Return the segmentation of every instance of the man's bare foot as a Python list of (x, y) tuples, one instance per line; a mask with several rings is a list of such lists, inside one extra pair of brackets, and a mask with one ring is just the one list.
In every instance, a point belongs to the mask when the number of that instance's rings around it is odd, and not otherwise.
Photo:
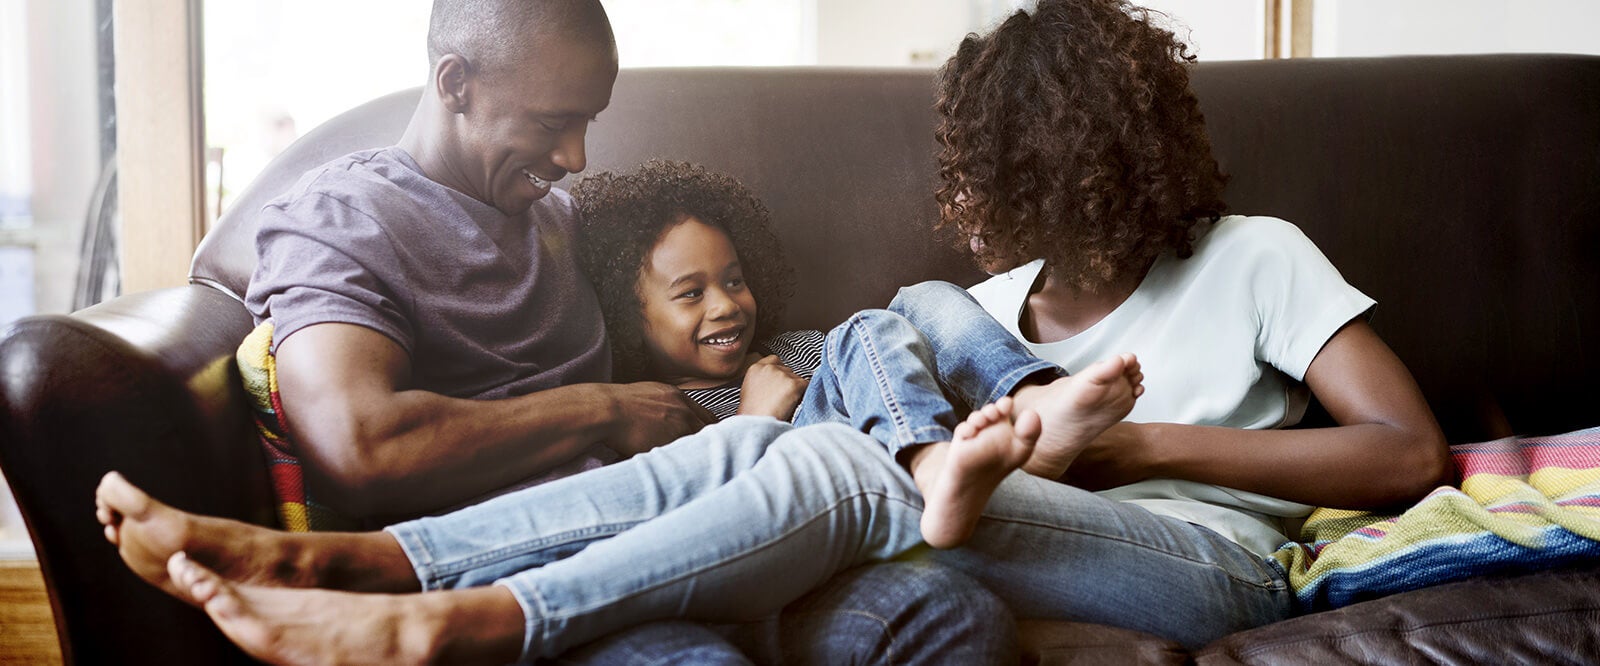
[(1042, 431), (1032, 456), (1022, 467), (1028, 473), (1048, 479), (1059, 479), (1084, 448), (1109, 427), (1126, 417), (1143, 391), (1141, 366), (1133, 354), (1121, 354), (1092, 364), (1076, 374), (1042, 385), (1025, 386), (1016, 392), (1017, 410), (1032, 410), (1038, 413), (1042, 423)]
[(421, 587), (397, 542), (385, 533), (289, 533), (236, 521), (191, 514), (157, 501), (114, 471), (105, 475), (96, 491), (96, 515), (108, 541), (117, 546), (122, 559), (139, 577), (171, 594), (177, 593), (168, 577), (168, 560), (179, 551), (210, 567), (227, 580), (261, 585), (399, 591), (415, 591)]
[(234, 584), (178, 552), (165, 565), (176, 596), (202, 608), (225, 635), (253, 657), (275, 664), (334, 664), (511, 663), (520, 655), (525, 624), (520, 607), (507, 589), (495, 586), (426, 594), (386, 595)]
[(969, 538), (991, 495), (1004, 478), (1023, 464), (1033, 452), (1041, 427), (1038, 415), (1030, 410), (1017, 414), (1014, 426), (1012, 422), (1013, 400), (1007, 397), (975, 411), (955, 429), (953, 440), (924, 459), (914, 474), (932, 479), (924, 490), (924, 508), (920, 525), (924, 540), (935, 548), (954, 548)]

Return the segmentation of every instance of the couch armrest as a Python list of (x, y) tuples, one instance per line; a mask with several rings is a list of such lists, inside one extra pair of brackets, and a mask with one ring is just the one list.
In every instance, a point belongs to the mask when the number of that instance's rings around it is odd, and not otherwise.
[(250, 417), (233, 359), (235, 349), (253, 324), (244, 305), (216, 289), (192, 285), (121, 297), (72, 315), (27, 317), (0, 332), (0, 462), (28, 526), (50, 595), (64, 656), (69, 663), (247, 663), (200, 612), (141, 582), (122, 564), (92, 515), (92, 497), (99, 478), (113, 468), (175, 507), (270, 525), (274, 515), (264, 458), (255, 444)]

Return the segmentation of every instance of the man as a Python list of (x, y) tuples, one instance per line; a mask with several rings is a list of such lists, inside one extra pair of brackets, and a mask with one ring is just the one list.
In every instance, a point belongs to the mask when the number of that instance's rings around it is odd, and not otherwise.
[[(258, 264), (246, 300), (258, 321), (270, 321), (283, 416), (317, 502), (369, 525), (442, 510), (517, 484), (588, 469), (671, 442), (710, 423), (710, 415), (664, 383), (609, 384), (609, 356), (597, 302), (573, 260), (576, 211), (570, 198), (550, 184), (584, 168), (586, 126), (608, 106), (618, 66), (615, 44), (605, 12), (595, 0), (436, 0), (429, 30), (430, 79), (403, 137), (392, 147), (358, 152), (315, 169), (262, 211)], [(934, 594), (979, 605), (987, 593), (938, 569), (891, 565), (846, 576), (843, 582), (797, 603), (781, 625), (746, 626), (739, 644), (770, 659), (837, 661), (880, 645), (885, 635), (937, 653), (942, 638), (1000, 633), (1006, 621), (953, 604), (917, 604)], [(645, 626), (592, 647), (578, 658), (609, 663), (622, 659), (742, 661), (743, 657), (716, 634), (685, 622)], [(864, 616), (892, 619), (870, 627), (843, 621)], [(842, 634), (812, 645), (811, 636)], [(919, 653), (897, 644), (901, 658)]]
[(319, 168), (262, 211), (258, 264), (246, 299), (257, 319), (272, 319), (281, 403), (319, 502), (359, 518), (413, 515), (445, 508), (577, 462), (578, 467), (643, 451), (699, 429), (708, 419), (677, 391), (660, 384), (609, 385), (609, 356), (594, 296), (570, 257), (576, 213), (570, 198), (549, 184), (585, 167), (584, 140), (588, 123), (608, 105), (618, 66), (609, 26), (598, 3), (547, 2), (447, 2), (436, 7), (428, 38), (432, 78), (405, 133), (395, 147), (357, 153)]

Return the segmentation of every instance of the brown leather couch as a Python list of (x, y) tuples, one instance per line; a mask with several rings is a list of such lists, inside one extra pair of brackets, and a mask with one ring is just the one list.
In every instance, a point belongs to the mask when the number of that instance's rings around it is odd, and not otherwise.
[[(1232, 176), (1227, 195), (1232, 211), (1280, 216), (1299, 224), (1355, 285), (1379, 301), (1374, 325), (1413, 370), (1452, 443), (1512, 434), (1550, 434), (1600, 424), (1600, 70), (1596, 57), (1510, 55), (1213, 63), (1197, 65), (1193, 77), (1223, 169)], [(231, 355), (252, 324), (240, 301), (254, 262), (252, 213), (310, 166), (352, 150), (395, 141), (419, 93), (414, 89), (375, 100), (319, 127), (289, 149), (238, 200), (195, 255), (189, 286), (126, 296), (72, 315), (29, 317), (0, 333), (0, 459), (30, 527), (50, 591), (65, 654), (71, 663), (220, 663), (245, 661), (200, 614), (133, 578), (103, 540), (92, 515), (92, 491), (101, 474), (114, 468), (181, 508), (271, 524), (274, 513)], [(982, 276), (932, 236), (934, 174), (930, 70), (683, 69), (623, 71), (611, 106), (591, 129), (590, 169), (624, 168), (655, 155), (695, 161), (742, 177), (771, 207), (802, 280), (789, 324), (825, 328), (855, 310), (885, 304), (896, 287), (934, 277), (969, 284)], [(1600, 663), (1600, 567), (1590, 563), (1553, 572), (1484, 578), (1389, 597), (1228, 636), (1193, 653), (1152, 636), (1088, 624), (1024, 622), (1023, 645), (1041, 662), (1366, 663)]]

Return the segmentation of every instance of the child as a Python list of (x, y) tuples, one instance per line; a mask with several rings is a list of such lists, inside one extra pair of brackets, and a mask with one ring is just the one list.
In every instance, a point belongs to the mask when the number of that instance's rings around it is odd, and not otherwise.
[(586, 178), (573, 190), (585, 215), (581, 262), (599, 296), (612, 352), (614, 381), (653, 380), (675, 385), (722, 420), (737, 414), (759, 414), (790, 420), (821, 357), (823, 334), (817, 331), (778, 331), (795, 279), (769, 226), (766, 209), (738, 181), (682, 163), (652, 162), (627, 175), (604, 173)]
[[(794, 280), (762, 204), (737, 180), (687, 163), (653, 161), (627, 174), (603, 173), (584, 179), (573, 191), (584, 216), (581, 263), (598, 291), (613, 352), (613, 376), (620, 381), (652, 380), (673, 384), (722, 419), (738, 414), (770, 416), (804, 425), (829, 421), (849, 422), (883, 442), (912, 473), (927, 501), (922, 524), (924, 538), (935, 547), (954, 547), (967, 539), (989, 494), (1005, 475), (1037, 456), (1036, 465), (1065, 467), (1082, 444), (1125, 414), (1142, 390), (1138, 363), (1129, 355), (1086, 370), (1083, 380), (1118, 383), (1115, 399), (1087, 411), (1071, 401), (1079, 395), (1058, 368), (1031, 356), (963, 291), (949, 284), (930, 283), (905, 289), (889, 309), (860, 312), (826, 336), (814, 330), (775, 333)], [(1003, 411), (1029, 432), (1048, 431), (1037, 443), (1025, 437), (1018, 446), (986, 451), (960, 447), (952, 465), (927, 445), (951, 438), (936, 428), (913, 433), (894, 426), (893, 411), (933, 410), (940, 425), (955, 432), (967, 408), (996, 403), (983, 422)], [(961, 399), (952, 406), (947, 393)]]

